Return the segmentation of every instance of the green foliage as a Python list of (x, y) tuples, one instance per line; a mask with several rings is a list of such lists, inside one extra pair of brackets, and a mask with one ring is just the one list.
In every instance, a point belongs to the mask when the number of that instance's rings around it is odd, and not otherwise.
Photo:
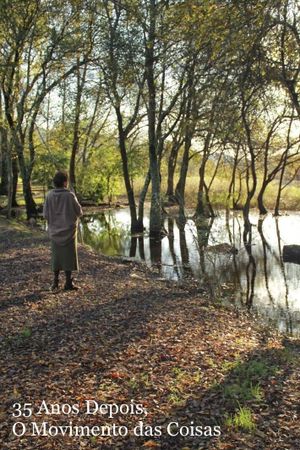
[(101, 174), (91, 168), (87, 167), (88, 168), (82, 168), (77, 171), (77, 180), (78, 178), (77, 187), (77, 191), (80, 197), (86, 199), (91, 200), (95, 202), (101, 201), (104, 199), (105, 191), (105, 177)]
[(90, 152), (89, 158), (85, 164), (78, 167), (77, 174), (77, 190), (82, 197), (97, 201), (101, 201), (105, 199), (110, 202), (112, 201), (115, 196), (121, 194), (122, 190), (122, 171), (120, 157), (118, 149), (114, 144), (114, 139), (111, 137), (107, 137), (104, 143), (100, 144), (98, 148), (94, 148)]
[(54, 175), (57, 170), (64, 170), (68, 165), (68, 158), (66, 154), (60, 151), (53, 151), (50, 153), (41, 153), (34, 167), (33, 177), (33, 181), (38, 184), (43, 186), (45, 188), (49, 189), (53, 186), (52, 181)]
[[(81, 131), (81, 136), (79, 150), (76, 167), (76, 189), (79, 196), (96, 202), (106, 200), (111, 202), (114, 197), (123, 193), (122, 169), (119, 151), (114, 135), (104, 134), (96, 139), (93, 146), (90, 147), (86, 153), (85, 161), (83, 161), (83, 146), (86, 138), (84, 125)], [(69, 161), (72, 144), (72, 123), (69, 122), (51, 129), (46, 137), (42, 139), (39, 135), (36, 137), (39, 147), (39, 153), (34, 167), (33, 178), (34, 182), (40, 184), (47, 189), (52, 186), (52, 180), (54, 173), (58, 170), (68, 170)], [(134, 152), (132, 152), (133, 167), (139, 161), (134, 159)], [(138, 170), (137, 166), (134, 167), (135, 174)]]
[(68, 170), (70, 151), (71, 129), (61, 125), (59, 126), (53, 127), (49, 133), (45, 133), (44, 137), (39, 132), (36, 136), (36, 140), (38, 151), (38, 155), (34, 166), (33, 177), (33, 181), (47, 189), (52, 188), (53, 187), (52, 182), (53, 177), (56, 171), (61, 170)]

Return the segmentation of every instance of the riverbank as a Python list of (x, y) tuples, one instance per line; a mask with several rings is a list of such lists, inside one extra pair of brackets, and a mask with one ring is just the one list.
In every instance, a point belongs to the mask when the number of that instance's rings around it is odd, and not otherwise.
[[(228, 203), (228, 190), (223, 187), (228, 185), (231, 174), (225, 171), (214, 179), (213, 185), (210, 191), (210, 200), (212, 205), (215, 210), (227, 208)], [(299, 211), (299, 180), (294, 180), (293, 183), (286, 185), (281, 197), (280, 206), (280, 213), (287, 211)], [(104, 198), (98, 202), (86, 199), (81, 201), (87, 206), (92, 205), (97, 205), (96, 208), (102, 210), (112, 207), (128, 204), (128, 200), (125, 189), (123, 186), (123, 181), (120, 177), (119, 184), (119, 188), (113, 194), (113, 198), (112, 203), (108, 203), (108, 199)], [(186, 181), (185, 198), (185, 208), (195, 210), (197, 203), (197, 195), (199, 183), (199, 173), (189, 174)], [(274, 180), (269, 186), (265, 193), (264, 199), (264, 203), (269, 212), (273, 213), (278, 193), (278, 180)], [(42, 206), (47, 191), (43, 186), (33, 183), (32, 188), (34, 198), (37, 205)], [(139, 176), (135, 181), (135, 197), (137, 202), (140, 193), (144, 185), (144, 176)], [(16, 199), (18, 204), (24, 208), (24, 201), (21, 178), (19, 179)], [(167, 199), (164, 193), (168, 190), (163, 176), (161, 190), (162, 194), (167, 203)], [(7, 197), (0, 194), (0, 209), (6, 206), (7, 202)], [(257, 195), (255, 195), (251, 202), (251, 208), (257, 209)], [(240, 208), (245, 202), (244, 194), (242, 194), (239, 203)], [(148, 192), (147, 198), (147, 202), (150, 203), (151, 197)], [(260, 177), (258, 179), (258, 187), (261, 183)], [(16, 209), (16, 213), (21, 210)]]
[[(299, 401), (299, 340), (288, 338), (260, 325), (238, 311), (223, 308), (192, 280), (188, 284), (166, 282), (142, 264), (100, 256), (85, 246), (79, 246), (80, 272), (77, 277), (78, 291), (53, 293), (48, 290), (51, 281), (49, 244), (44, 232), (0, 218), (0, 312), (1, 334), (0, 338), (1, 380), (0, 441), (2, 449), (117, 449), (138, 449), (150, 447), (165, 449), (295, 449), (300, 447), (298, 409)], [(107, 425), (108, 437), (88, 435), (93, 426)], [(34, 412), (30, 417), (14, 418), (12, 413), (18, 416), (16, 404), (30, 404), (25, 415)], [(27, 432), (19, 438), (11, 430), (15, 422), (23, 422)], [(79, 425), (87, 427), (84, 437), (71, 436)], [(106, 414), (112, 404), (117, 404), (109, 419)], [(16, 434), (22, 434), (23, 424), (15, 428)], [(136, 428), (141, 420), (144, 429)], [(101, 404), (108, 407), (96, 409)], [(44, 432), (46, 436), (35, 435)]]

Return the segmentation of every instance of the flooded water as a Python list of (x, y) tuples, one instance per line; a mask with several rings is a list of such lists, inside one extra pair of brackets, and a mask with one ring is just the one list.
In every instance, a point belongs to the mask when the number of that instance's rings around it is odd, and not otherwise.
[(300, 335), (300, 264), (283, 262), (282, 253), (284, 245), (300, 244), (300, 213), (292, 213), (275, 218), (271, 214), (261, 220), (256, 213), (251, 214), (252, 232), (251, 245), (245, 246), (243, 242), (243, 219), (240, 213), (231, 213), (226, 217), (225, 212), (220, 212), (214, 220), (208, 220), (196, 224), (192, 219), (188, 219), (185, 225), (181, 225), (176, 217), (165, 217), (164, 226), (167, 233), (163, 240), (157, 241), (149, 238), (147, 232), (149, 220), (146, 215), (144, 224), (146, 228), (144, 235), (131, 237), (130, 232), (130, 215), (127, 209), (105, 211), (98, 214), (84, 217), (81, 226), (82, 240), (95, 249), (107, 255), (120, 255), (145, 261), (148, 266), (158, 266), (162, 277), (176, 280), (186, 277), (196, 278), (209, 290), (213, 298), (218, 298), (221, 291), (225, 302), (247, 309), (260, 316), (267, 322), (277, 326), (279, 330), (296, 335)]

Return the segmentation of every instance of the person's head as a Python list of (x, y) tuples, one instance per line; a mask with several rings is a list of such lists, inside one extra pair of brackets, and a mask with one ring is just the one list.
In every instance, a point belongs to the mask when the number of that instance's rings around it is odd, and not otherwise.
[(55, 188), (62, 188), (67, 186), (68, 178), (67, 173), (63, 171), (58, 171), (55, 175), (53, 179), (53, 183)]

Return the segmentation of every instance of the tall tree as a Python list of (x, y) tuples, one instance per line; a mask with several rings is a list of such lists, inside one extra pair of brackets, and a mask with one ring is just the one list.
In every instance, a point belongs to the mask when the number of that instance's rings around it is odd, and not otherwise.
[(140, 44), (135, 21), (132, 15), (132, 6), (129, 2), (125, 2), (124, 5), (116, 1), (104, 1), (102, 5), (102, 11), (99, 12), (102, 34), (102, 41), (100, 46), (97, 50), (99, 54), (99, 65), (103, 75), (105, 90), (115, 112), (117, 123), (119, 146), (122, 163), (124, 180), (131, 216), (131, 228), (132, 232), (143, 231), (143, 225), (142, 218), (138, 218), (136, 208), (134, 191), (131, 179), (128, 156), (128, 138), (141, 119), (140, 108), (141, 99), (144, 83), (144, 73), (141, 62), (140, 48)]
[[(0, 24), (2, 29), (1, 44), (1, 50), (2, 58), (7, 70), (1, 72), (1, 87), (4, 99), (6, 120), (11, 133), (14, 146), (18, 159), (23, 186), (27, 217), (36, 214), (36, 208), (31, 189), (31, 178), (35, 160), (34, 128), (41, 106), (48, 93), (54, 89), (60, 82), (74, 72), (78, 66), (76, 62), (72, 64), (72, 56), (90, 42), (86, 42), (85, 34), (86, 28), (83, 22), (77, 22), (83, 7), (80, 2), (66, 2), (63, 7), (58, 1), (41, 2), (32, 0), (25, 3), (16, 1), (1, 0)], [(80, 64), (86, 62), (81, 59)]]

